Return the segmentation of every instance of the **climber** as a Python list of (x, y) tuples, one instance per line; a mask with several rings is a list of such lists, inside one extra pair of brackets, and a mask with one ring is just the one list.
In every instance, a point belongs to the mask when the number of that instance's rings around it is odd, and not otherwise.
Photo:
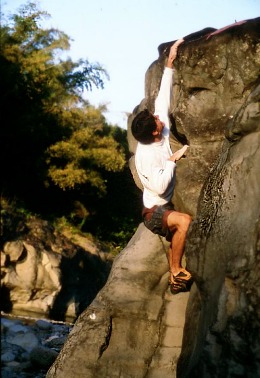
[(171, 242), (168, 255), (169, 269), (169, 281), (170, 289), (173, 294), (189, 290), (192, 280), (191, 274), (187, 270), (182, 267), (182, 258), (184, 251), (186, 236), (191, 220), (190, 215), (175, 211), (171, 201), (175, 183), (175, 174), (176, 162), (181, 159), (188, 147), (187, 145), (172, 154), (169, 141), (170, 120), (169, 119), (169, 110), (171, 102), (171, 96), (173, 81), (173, 63), (177, 56), (178, 46), (185, 41), (181, 38), (172, 45), (164, 70), (158, 95), (155, 101), (155, 110), (154, 115), (146, 109), (137, 114), (133, 120), (131, 128), (133, 136), (138, 141), (135, 158), (135, 163), (138, 175), (144, 188), (143, 193), (143, 210), (142, 214), (145, 226), (154, 233), (166, 237), (167, 241)]

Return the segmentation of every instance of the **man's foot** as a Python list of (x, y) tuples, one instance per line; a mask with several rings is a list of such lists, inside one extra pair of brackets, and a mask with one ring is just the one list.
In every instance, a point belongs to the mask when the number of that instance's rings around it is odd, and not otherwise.
[(182, 268), (181, 269), (177, 274), (175, 274), (170, 271), (169, 282), (170, 285), (175, 279), (179, 280), (180, 279), (186, 282), (188, 282), (192, 277), (191, 275), (186, 269)]
[(186, 292), (190, 290), (192, 283), (192, 277), (190, 273), (186, 270), (185, 269), (181, 269), (181, 271), (176, 275), (171, 274), (169, 281), (170, 289), (172, 294), (177, 294), (180, 292)]
[(177, 294), (181, 292), (185, 292), (189, 291), (189, 286), (188, 288), (187, 283), (178, 282), (177, 280), (173, 280), (173, 281), (170, 285), (170, 290), (172, 294)]

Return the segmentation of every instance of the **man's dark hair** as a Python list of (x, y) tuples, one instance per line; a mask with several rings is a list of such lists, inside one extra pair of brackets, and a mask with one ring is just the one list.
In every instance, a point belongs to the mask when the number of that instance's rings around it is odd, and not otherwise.
[(137, 115), (133, 120), (131, 127), (132, 133), (136, 140), (142, 143), (143, 144), (150, 144), (154, 142), (154, 138), (153, 131), (155, 131), (157, 126), (155, 120), (155, 119), (151, 112), (147, 109), (146, 109), (137, 114)]

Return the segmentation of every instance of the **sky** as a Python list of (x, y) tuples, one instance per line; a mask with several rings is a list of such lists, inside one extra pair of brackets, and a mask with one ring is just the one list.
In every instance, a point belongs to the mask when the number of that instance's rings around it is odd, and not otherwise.
[[(174, 40), (207, 27), (213, 27), (218, 29), (238, 21), (260, 17), (260, 0), (134, 0), (31, 0), (39, 5), (40, 9), (48, 12), (51, 16), (46, 26), (57, 28), (65, 33), (72, 39), (70, 50), (67, 55), (75, 61), (81, 58), (86, 59), (91, 63), (98, 62), (107, 70), (111, 80), (105, 82), (105, 89), (94, 89), (84, 95), (92, 105), (107, 104), (108, 112), (104, 115), (109, 123), (116, 124), (125, 129), (127, 128), (127, 115), (144, 99), (144, 82), (145, 74), (150, 64), (158, 58), (158, 46), (162, 43)], [(25, 0), (1, 0), (1, 12), (5, 15), (16, 13), (20, 6), (28, 2)]]

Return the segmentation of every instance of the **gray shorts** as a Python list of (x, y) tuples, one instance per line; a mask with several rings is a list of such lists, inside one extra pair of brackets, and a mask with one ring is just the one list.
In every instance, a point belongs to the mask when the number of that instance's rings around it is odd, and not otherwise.
[(167, 218), (169, 214), (173, 211), (174, 211), (174, 207), (172, 203), (167, 203), (167, 204), (159, 206), (155, 205), (150, 209), (144, 207), (143, 210), (142, 214), (144, 223), (147, 228), (155, 234), (165, 237), (167, 241), (171, 241), (172, 239), (173, 234), (170, 230), (167, 225)]

